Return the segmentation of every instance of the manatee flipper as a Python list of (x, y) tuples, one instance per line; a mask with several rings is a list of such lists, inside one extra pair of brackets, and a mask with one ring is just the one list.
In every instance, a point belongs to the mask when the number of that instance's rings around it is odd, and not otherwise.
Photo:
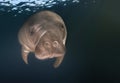
[[(64, 56), (65, 55), (58, 57), (56, 57), (55, 63), (54, 61), (54, 66), (55, 68), (60, 67), (58, 66), (62, 63)], [(63, 41), (64, 46), (66, 42), (67, 32), (66, 28), (64, 28), (64, 32), (65, 34), (63, 40)]]
[(28, 57), (29, 51), (28, 51), (24, 48), (22, 46), (22, 58), (27, 65), (28, 63)]
[(54, 63), (54, 67), (57, 68), (61, 63), (64, 57), (65, 56), (60, 56), (62, 57), (57, 57), (55, 62)]

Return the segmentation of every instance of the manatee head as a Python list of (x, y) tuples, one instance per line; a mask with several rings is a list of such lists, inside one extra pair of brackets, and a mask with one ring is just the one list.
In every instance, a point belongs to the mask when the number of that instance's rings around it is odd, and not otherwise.
[(65, 52), (65, 44), (64, 46), (63, 41), (64, 40), (60, 39), (60, 37), (53, 33), (49, 31), (47, 31), (40, 39), (38, 43), (35, 48), (35, 55), (37, 58), (42, 60), (50, 58), (59, 57), (64, 56)]
[(61, 63), (63, 56), (64, 58), (65, 53), (66, 49), (65, 51), (65, 46), (64, 41), (65, 35), (64, 36), (65, 32), (64, 28), (65, 30), (65, 25), (59, 22), (55, 22), (53, 23), (46, 23), (41, 26), (43, 29), (43, 34), (38, 41), (38, 43), (36, 45), (34, 53), (35, 53), (36, 58), (42, 60), (52, 58), (56, 58), (56, 61), (54, 65), (55, 67), (59, 66), (60, 62)]

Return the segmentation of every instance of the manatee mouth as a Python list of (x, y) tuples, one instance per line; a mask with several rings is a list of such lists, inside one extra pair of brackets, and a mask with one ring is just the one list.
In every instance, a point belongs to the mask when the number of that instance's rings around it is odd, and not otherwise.
[(41, 60), (50, 59), (63, 56), (64, 54), (63, 53), (59, 54), (54, 53), (52, 54), (48, 54), (44, 52), (45, 53), (38, 54), (40, 55), (36, 54), (35, 55), (36, 58)]
[(38, 59), (42, 60), (49, 59), (51, 57), (55, 57), (52, 55), (48, 54), (45, 52), (44, 52), (40, 54), (35, 54), (35, 57)]

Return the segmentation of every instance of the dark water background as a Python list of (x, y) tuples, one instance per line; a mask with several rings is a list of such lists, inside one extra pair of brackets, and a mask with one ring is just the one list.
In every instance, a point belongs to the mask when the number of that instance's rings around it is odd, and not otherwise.
[(36, 59), (33, 54), (30, 54), (29, 59), (29, 64), (27, 65), (24, 63), (21, 57), (21, 49), (17, 36), (19, 30), (22, 25), (30, 15), (34, 14), (32, 13), (27, 14), (25, 13), (21, 14), (16, 16), (17, 17), (14, 16), (15, 12), (11, 13), (0, 12), (0, 79), (1, 83), (9, 82), (22, 83), (120, 83), (120, 4), (119, 6), (120, 1), (118, 0), (97, 0), (95, 4), (91, 4), (85, 5), (84, 3), (82, 4), (69, 4), (68, 6), (64, 7), (63, 7), (59, 5), (48, 9), (57, 13), (63, 18), (66, 24), (68, 32), (67, 44), (66, 45), (67, 51), (64, 59), (62, 63), (59, 68), (55, 69), (53, 67), (54, 60), (41, 61)]

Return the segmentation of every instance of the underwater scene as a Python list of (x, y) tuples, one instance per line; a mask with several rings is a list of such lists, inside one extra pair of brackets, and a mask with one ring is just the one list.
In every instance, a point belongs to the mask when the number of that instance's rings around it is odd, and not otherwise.
[[(11, 83), (9, 82), (16, 83), (119, 83), (120, 81), (120, 10), (119, 12), (120, 4), (119, 6), (120, 1), (118, 0), (81, 0), (0, 0), (0, 83)], [(21, 28), (27, 23), (31, 16), (42, 11), (50, 11), (55, 13), (61, 17), (62, 21), (59, 19), (64, 26), (64, 30), (63, 34), (55, 38), (59, 40), (64, 33), (65, 40), (65, 44), (63, 43), (59, 44), (61, 46), (59, 50), (61, 52), (65, 55), (58, 67), (54, 67), (53, 65), (56, 59), (52, 57), (51, 59), (40, 60), (40, 57), (36, 58), (35, 54), (32, 50), (27, 57), (27, 63), (24, 57), (23, 59), (22, 53), (22, 49), (21, 51), (22, 46), (20, 43), (18, 35)], [(58, 18), (49, 17), (52, 18), (46, 23), (48, 26), (51, 21)], [(62, 33), (57, 32), (57, 30), (51, 30), (57, 35)], [(31, 21), (33, 24), (37, 21), (33, 19)], [(58, 46), (58, 44), (55, 40), (54, 44)], [(22, 33), (23, 38), (25, 33)], [(30, 47), (33, 45), (29, 43)], [(58, 52), (57, 47), (55, 50)], [(42, 18), (45, 16), (39, 16)], [(26, 39), (26, 45), (28, 42)], [(64, 32), (66, 32), (66, 36), (65, 34)], [(52, 26), (54, 25), (49, 25)]]

